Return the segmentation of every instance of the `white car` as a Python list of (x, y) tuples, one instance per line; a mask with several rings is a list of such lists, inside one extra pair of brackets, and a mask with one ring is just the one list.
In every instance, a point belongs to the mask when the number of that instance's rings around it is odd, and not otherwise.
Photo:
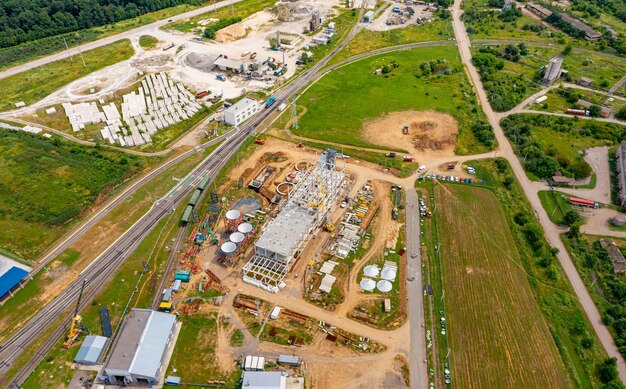
[(419, 173), (423, 173), (421, 172), (425, 171), (426, 167), (427, 166), (423, 165), (419, 167), (418, 172)]

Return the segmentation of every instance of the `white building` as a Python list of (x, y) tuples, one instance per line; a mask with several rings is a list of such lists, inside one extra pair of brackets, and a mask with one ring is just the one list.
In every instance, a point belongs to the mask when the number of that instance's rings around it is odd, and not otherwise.
[(249, 98), (244, 98), (224, 111), (224, 122), (229, 125), (236, 126), (245, 121), (259, 110), (257, 101)]

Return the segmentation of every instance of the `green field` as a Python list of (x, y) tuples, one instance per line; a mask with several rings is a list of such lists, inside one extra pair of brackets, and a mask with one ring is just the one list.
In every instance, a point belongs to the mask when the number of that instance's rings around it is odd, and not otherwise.
[(217, 19), (236, 17), (240, 17), (243, 19), (251, 15), (275, 4), (277, 0), (249, 0), (237, 3), (232, 6), (223, 7), (223, 8), (196, 16), (184, 21), (176, 22), (167, 24), (163, 29), (174, 29), (180, 32), (190, 32), (196, 28), (203, 31), (205, 27), (198, 23), (200, 20), (212, 18)]
[(450, 333), (453, 386), (464, 388), (547, 388), (570, 387), (570, 383), (556, 346), (527, 281), (527, 277), (522, 267), (515, 240), (509, 229), (492, 221), (497, 220), (505, 221), (506, 217), (501, 206), (492, 192), (469, 186), (435, 184), (435, 200), (442, 205), (438, 208), (437, 221), (439, 229), (444, 286), (450, 292), (446, 294), (446, 323)]
[(561, 93), (559, 91), (573, 94), (579, 98), (601, 106), (604, 106), (610, 108), (615, 111), (619, 110), (622, 106), (626, 105), (623, 101), (616, 99), (609, 101), (609, 98), (604, 94), (591, 91), (574, 88), (563, 88), (563, 90), (555, 89), (550, 90), (546, 95), (548, 98), (545, 102), (538, 104), (531, 103), (527, 108), (529, 109), (550, 112), (563, 113), (570, 108), (580, 108), (577, 104), (570, 101)]
[(147, 49), (151, 49), (155, 47), (158, 42), (158, 39), (152, 36), (148, 35), (141, 35), (139, 39), (139, 44), (142, 48)]
[(572, 208), (567, 201), (563, 196), (567, 196), (560, 192), (554, 191), (549, 191), (539, 191), (538, 194), (539, 198), (551, 221), (556, 224), (561, 225), (565, 224), (563, 219), (566, 213), (572, 209)]
[[(485, 151), (489, 149), (477, 141), (471, 130), (472, 124), (483, 120), (483, 115), (477, 104), (471, 88), (463, 72), (454, 46), (448, 47), (434, 47), (384, 54), (361, 60), (332, 71), (307, 90), (298, 100), (298, 104), (305, 107), (307, 111), (299, 121), (299, 129), (294, 131), (296, 135), (360, 147), (383, 148), (379, 146), (370, 144), (359, 136), (364, 120), (378, 118), (390, 112), (431, 109), (450, 114), (456, 119), (460, 126), (458, 138), (457, 152), (461, 154)], [(420, 64), (432, 60), (447, 60), (454, 73), (448, 75), (437, 75), (423, 76), (420, 70)], [(399, 65), (387, 74), (373, 75), (376, 69), (394, 64)]]
[(403, 28), (386, 31), (375, 31), (363, 29), (348, 43), (346, 47), (333, 58), (330, 63), (336, 63), (346, 59), (352, 56), (384, 47), (394, 46), (418, 42), (437, 41), (448, 41), (454, 37), (450, 20), (437, 19), (430, 23), (419, 25), (409, 25)]
[(157, 159), (147, 159), (131, 155), (68, 143), (58, 138), (48, 139), (21, 132), (0, 130), (0, 210), (0, 248), (24, 258), (33, 259), (67, 230), (69, 224), (78, 218), (85, 209), (97, 201), (102, 202), (113, 188), (139, 171), (150, 163), (154, 163)]
[(88, 67), (83, 67), (80, 57), (75, 55), (72, 62), (68, 59), (59, 60), (0, 80), (0, 88), (3, 92), (0, 98), (0, 111), (15, 109), (15, 103), (24, 101), (27, 105), (40, 100), (61, 87), (68, 84), (77, 79), (98, 70), (130, 58), (134, 53), (130, 40), (126, 39), (82, 53)]

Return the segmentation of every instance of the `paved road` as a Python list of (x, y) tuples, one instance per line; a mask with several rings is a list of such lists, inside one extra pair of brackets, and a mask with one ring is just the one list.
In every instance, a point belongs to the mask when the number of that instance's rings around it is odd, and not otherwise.
[(499, 155), (506, 158), (509, 162), (518, 181), (535, 212), (545, 232), (545, 236), (551, 246), (559, 250), (557, 257), (575, 292), (599, 340), (609, 356), (617, 359), (618, 372), (622, 381), (626, 383), (626, 364), (606, 326), (602, 322), (601, 316), (568, 253), (560, 237), (561, 231), (551, 222), (538, 197), (519, 160), (513, 151), (499, 123), (499, 116), (492, 109), (489, 103), (478, 73), (471, 61), (470, 43), (464, 26), (460, 18), (462, 13), (461, 6), (462, 0), (455, 0), (453, 8), (453, 27), (462, 61), (467, 69), (471, 81), (474, 85), (484, 112), (493, 128), (500, 147)]
[[(423, 277), (421, 251), (419, 209), (418, 195), (414, 187), (405, 187), (406, 197), (406, 241), (407, 275), (406, 286), (408, 301), (408, 318), (410, 325), (410, 358), (412, 362), (409, 371), (411, 388), (427, 389), (428, 385), (428, 376), (426, 360), (426, 339), (424, 309)], [(413, 253), (418, 254), (414, 259)]]
[[(178, 21), (182, 20), (228, 6), (234, 3), (238, 3), (245, 0), (226, 0), (187, 12), (159, 21), (149, 24), (92, 42), (86, 43), (80, 46), (80, 50), (83, 52), (109, 44), (122, 39), (129, 39), (134, 36), (139, 35), (152, 29), (161, 27), (169, 23), (167, 20)], [(48, 63), (63, 59), (67, 57), (66, 51), (62, 51), (54, 54), (0, 71), (0, 79), (14, 75)], [(76, 47), (70, 49), (76, 52)]]

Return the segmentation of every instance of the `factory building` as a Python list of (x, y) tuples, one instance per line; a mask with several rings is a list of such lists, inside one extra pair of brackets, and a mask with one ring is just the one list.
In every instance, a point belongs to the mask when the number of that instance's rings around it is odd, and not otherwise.
[(166, 369), (165, 359), (173, 345), (173, 339), (176, 327), (176, 315), (145, 309), (134, 308), (123, 322), (118, 339), (113, 346), (109, 359), (106, 364), (104, 370), (105, 382), (116, 385), (143, 384), (153, 385), (159, 383)]
[(258, 111), (258, 101), (248, 98), (244, 98), (233, 105), (224, 111), (224, 122), (229, 125), (236, 126), (243, 122), (253, 115)]
[(243, 269), (243, 281), (271, 292), (278, 293), (284, 286), (283, 279), (290, 270), (309, 240), (320, 225), (339, 196), (343, 187), (344, 177), (343, 169), (339, 168), (336, 163), (337, 152), (332, 149), (327, 149), (322, 154), (319, 161), (312, 169), (299, 173), (296, 185), (277, 216), (262, 228), (262, 234), (255, 244), (255, 253)]
[(224, 57), (226, 56), (220, 56), (212, 65), (222, 71), (232, 71), (238, 73), (242, 73), (245, 69), (245, 61)]
[(617, 175), (618, 188), (619, 190), (618, 195), (619, 203), (622, 207), (626, 207), (626, 141), (622, 141), (619, 147), (616, 152), (616, 166), (618, 174)]

